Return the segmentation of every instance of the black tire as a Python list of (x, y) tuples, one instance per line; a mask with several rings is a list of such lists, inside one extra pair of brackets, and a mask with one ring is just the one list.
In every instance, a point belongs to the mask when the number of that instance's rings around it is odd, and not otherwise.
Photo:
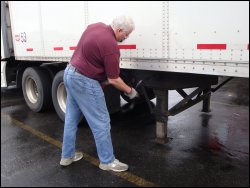
[(43, 68), (41, 67), (28, 67), (24, 72), (22, 78), (22, 89), (24, 98), (26, 102), (26, 103), (31, 110), (35, 112), (42, 112), (46, 110), (51, 108), (52, 104), (51, 91), (51, 86), (52, 82), (48, 72)]
[(64, 70), (58, 72), (54, 78), (53, 80), (52, 87), (52, 98), (54, 107), (57, 113), (57, 114), (62, 121), (64, 121), (65, 117), (66, 109), (66, 99), (67, 95), (66, 90), (64, 86), (63, 79), (64, 74)]

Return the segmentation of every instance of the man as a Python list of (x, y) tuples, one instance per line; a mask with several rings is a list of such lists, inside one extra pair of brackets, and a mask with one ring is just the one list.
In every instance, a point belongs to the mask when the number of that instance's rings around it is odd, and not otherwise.
[(116, 88), (122, 91), (131, 99), (136, 98), (138, 94), (135, 89), (127, 85), (119, 76), (120, 72), (119, 63), (120, 53), (117, 42), (121, 42), (127, 38), (134, 29), (134, 22), (130, 17), (122, 16), (113, 20), (112, 25), (107, 25), (103, 23), (90, 24), (82, 35), (69, 64), (65, 70), (64, 77), (64, 82), (67, 92), (66, 110), (62, 154), (60, 165), (65, 166), (69, 165), (73, 162), (80, 160), (83, 156), (81, 152), (75, 152), (75, 146), (77, 127), (81, 112), (84, 115), (89, 125), (94, 136), (95, 142), (100, 163), (99, 168), (103, 170), (110, 170), (118, 172), (125, 171), (128, 169), (128, 165), (120, 162), (114, 156), (110, 132), (110, 119), (105, 100), (103, 91), (100, 83), (106, 80)]

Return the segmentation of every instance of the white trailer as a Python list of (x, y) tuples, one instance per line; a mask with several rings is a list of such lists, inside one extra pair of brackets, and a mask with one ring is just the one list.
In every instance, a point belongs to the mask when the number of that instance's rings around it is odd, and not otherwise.
[[(7, 88), (14, 84), (22, 89), (26, 103), (33, 111), (40, 112), (53, 105), (61, 119), (64, 120), (66, 95), (63, 83), (63, 72), (73, 53), (77, 43), (83, 31), (89, 24), (97, 22), (111, 23), (112, 19), (119, 15), (130, 15), (135, 21), (135, 30), (124, 43), (119, 44), (121, 55), (121, 77), (133, 87), (140, 85), (137, 90), (143, 97), (139, 100), (148, 102), (150, 110), (156, 115), (157, 123), (157, 141), (162, 142), (167, 140), (166, 128), (168, 116), (174, 115), (203, 100), (203, 111), (210, 111), (209, 104), (211, 91), (216, 91), (210, 87), (217, 84), (219, 76), (240, 77), (249, 78), (249, 1), (225, 1), (221, 2), (205, 1), (186, 1), (181, 2), (167, 1), (148, 1), (144, 2), (114, 1), (110, 2), (106, 1), (99, 2), (89, 1), (68, 2), (32, 1), (27, 2), (17, 1), (1, 1), (1, 87)], [(120, 109), (120, 93), (110, 85), (105, 91), (108, 108), (111, 113)], [(177, 90), (184, 99), (172, 108), (168, 110), (168, 90)], [(152, 107), (148, 101), (156, 96), (156, 107)], [(191, 94), (187, 94), (183, 89), (197, 87)]]

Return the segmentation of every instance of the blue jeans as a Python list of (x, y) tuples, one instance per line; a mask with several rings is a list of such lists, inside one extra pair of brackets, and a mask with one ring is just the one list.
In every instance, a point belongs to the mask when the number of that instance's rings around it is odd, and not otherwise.
[(96, 146), (99, 159), (102, 163), (106, 164), (112, 162), (115, 158), (113, 152), (113, 147), (111, 139), (110, 128), (111, 130), (109, 113), (108, 112), (103, 91), (98, 81), (89, 78), (77, 72), (75, 68), (71, 65), (68, 65), (64, 73), (64, 83), (67, 93), (66, 110), (63, 141), (62, 150), (62, 158), (66, 158), (73, 157), (75, 153), (76, 134), (81, 113), (84, 115), (94, 136)]

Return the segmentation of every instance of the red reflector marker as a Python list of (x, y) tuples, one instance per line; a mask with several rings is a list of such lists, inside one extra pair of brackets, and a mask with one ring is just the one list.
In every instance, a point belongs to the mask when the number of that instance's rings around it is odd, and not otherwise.
[(225, 50), (227, 47), (227, 45), (225, 44), (197, 44), (197, 49), (206, 50)]
[(69, 50), (75, 50), (76, 48), (76, 46), (73, 46), (69, 47)]
[(63, 47), (54, 47), (54, 51), (59, 51), (63, 50)]
[(121, 49), (136, 49), (136, 45), (118, 45), (118, 48)]

